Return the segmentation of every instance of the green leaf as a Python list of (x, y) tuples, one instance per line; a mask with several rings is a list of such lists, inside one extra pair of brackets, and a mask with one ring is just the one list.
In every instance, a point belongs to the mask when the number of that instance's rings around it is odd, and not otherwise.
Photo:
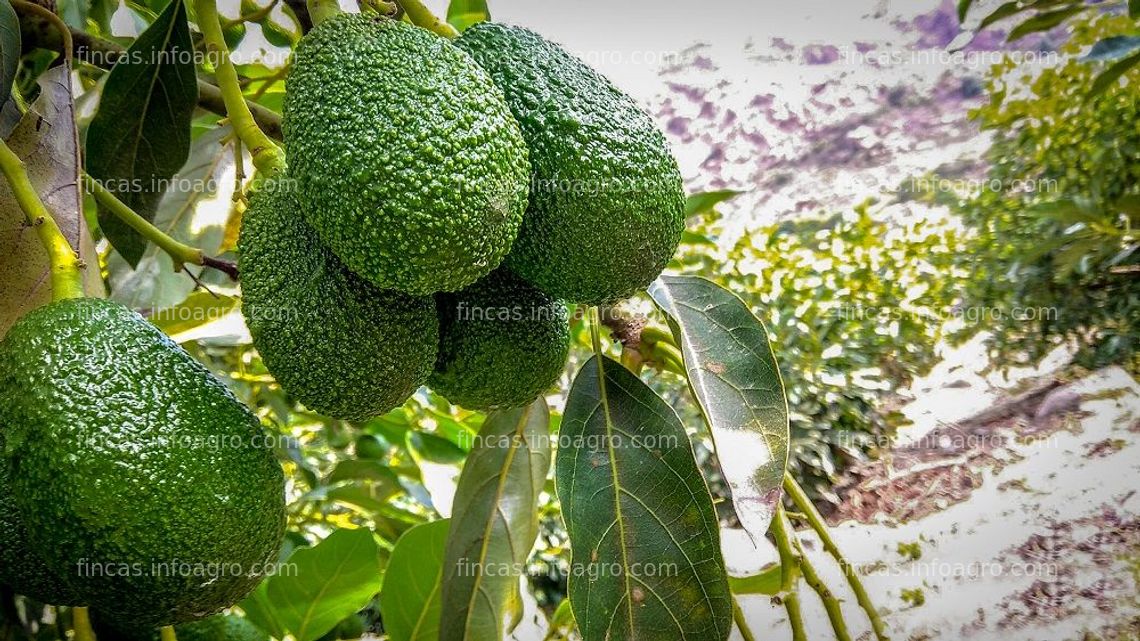
[(683, 355), (690, 385), (712, 433), (721, 470), (731, 489), (734, 506), (742, 524), (755, 541), (764, 539), (781, 496), (781, 487), (789, 452), (789, 410), (777, 363), (764, 325), (736, 295), (705, 279), (686, 276), (661, 276), (649, 289), (650, 294), (666, 315)]
[(538, 533), (537, 506), (551, 464), (549, 410), (541, 397), (528, 407), (493, 412), (488, 416), (466, 462), (457, 488), (443, 568), (442, 609), (449, 614), (441, 623), (439, 641), (496, 640), (504, 638), (504, 620), (510, 619), (513, 628), (520, 614), (519, 579)]
[(1041, 13), (1023, 22), (1013, 29), (1007, 38), (1007, 42), (1013, 42), (1027, 35), (1034, 33), (1051, 29), (1061, 24), (1064, 20), (1087, 9), (1082, 3), (1062, 9)]
[(267, 593), (278, 621), (299, 641), (314, 641), (335, 627), (338, 622), (366, 606), (380, 589), (382, 573), (379, 550), (371, 531), (366, 529), (339, 529), (315, 547), (299, 549), (290, 556), (283, 571), (269, 580)]
[(738, 595), (753, 595), (760, 594), (774, 596), (779, 594), (782, 590), (782, 569), (778, 563), (767, 567), (757, 574), (745, 577), (729, 577), (729, 583), (732, 593)]
[(1140, 19), (1140, 0), (1129, 0), (1128, 7), (1129, 16), (1134, 19)]
[(260, 583), (249, 596), (239, 604), (245, 615), (253, 624), (267, 632), (276, 639), (282, 639), (289, 633), (278, 620), (276, 612), (268, 595), (268, 579)]
[(1117, 62), (1096, 77), (1085, 99), (1090, 100), (1105, 92), (1108, 88), (1117, 84), (1121, 77), (1140, 64), (1140, 53), (1135, 54)]
[[(187, 159), (190, 147), (190, 125), (198, 97), (193, 45), (187, 22), (185, 3), (172, 0), (161, 14), (130, 47), (124, 57), (111, 71), (104, 84), (99, 107), (87, 130), (85, 154), (88, 172), (146, 219), (153, 220), (165, 182), (175, 175)], [(109, 213), (101, 210), (99, 221), (105, 235), (118, 252), (134, 267), (142, 258), (146, 242), (142, 237)]]
[(375, 460), (347, 459), (339, 462), (327, 480), (328, 485), (344, 481), (353, 480), (367, 481), (386, 484), (399, 488), (399, 481), (397, 475), (387, 466)]
[(451, 25), (461, 32), (474, 24), (490, 20), (491, 18), (486, 0), (451, 0), (448, 7), (447, 20)]
[(1140, 36), (1113, 36), (1098, 41), (1090, 50), (1084, 59), (1094, 61), (1108, 61), (1120, 59), (1140, 49)]
[(0, 0), (0, 96), (0, 104), (6, 102), (10, 97), (13, 84), (18, 68), (21, 55), (21, 37), (19, 19), (8, 0)]
[(175, 337), (180, 334), (221, 318), (236, 309), (240, 302), (238, 298), (232, 296), (220, 295), (205, 291), (194, 291), (180, 304), (160, 310), (148, 319), (170, 336)]
[(975, 0), (959, 0), (957, 7), (957, 14), (959, 22), (963, 22), (967, 16), (970, 8), (974, 1)]
[[(88, 266), (84, 276), (84, 289), (89, 296), (103, 296), (105, 292), (98, 266), (98, 257), (82, 211), (79, 189), (79, 155), (69, 68), (65, 63), (50, 69), (39, 77), (40, 95), (14, 127), (7, 141), (12, 151), (24, 161), (31, 181), (64, 235)], [(0, 263), (0, 337), (18, 319), (30, 310), (51, 302), (50, 265), (48, 257), (34, 229), (26, 225), (24, 215), (5, 181), (0, 179), (0, 244), (4, 256)]]
[(439, 520), (414, 527), (403, 534), (394, 547), (386, 572), (384, 587), (380, 596), (380, 608), (385, 630), (390, 641), (438, 641), (441, 612), (440, 603), (440, 585), (444, 553), (450, 525), (449, 520)]
[(717, 190), (719, 191), (702, 192), (689, 195), (686, 200), (684, 212), (685, 217), (688, 218), (692, 216), (706, 213), (714, 209), (717, 204), (731, 199), (745, 192), (730, 190)]
[(685, 430), (673, 410), (638, 378), (612, 359), (595, 357), (582, 366), (571, 389), (563, 417), (557, 457), (557, 486), (572, 550), (568, 593), (583, 640), (634, 639), (641, 641), (724, 641), (731, 630), (731, 600), (720, 544), (717, 517)]
[(977, 30), (980, 31), (1000, 20), (1007, 18), (1022, 12), (1028, 9), (1018, 0), (1015, 0), (1005, 3), (989, 14), (979, 23)]
[[(194, 141), (190, 157), (167, 192), (163, 196), (153, 221), (156, 227), (175, 239), (202, 250), (210, 256), (216, 253), (222, 241), (230, 204), (227, 197), (232, 183), (223, 179), (233, 162), (233, 144), (224, 141), (232, 131), (230, 127), (219, 127), (205, 133)], [(194, 280), (177, 271), (168, 255), (154, 244), (145, 247), (141, 258), (134, 269), (121, 254), (112, 254), (107, 263), (113, 298), (134, 309), (149, 313), (183, 303), (195, 288)], [(229, 285), (219, 273), (210, 270), (201, 272), (206, 282)]]

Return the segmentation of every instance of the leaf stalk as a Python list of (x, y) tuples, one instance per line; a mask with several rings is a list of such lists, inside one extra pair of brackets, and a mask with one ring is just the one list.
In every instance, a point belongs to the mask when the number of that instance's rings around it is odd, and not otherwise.
[(34, 228), (48, 255), (50, 266), (50, 277), (53, 300), (84, 297), (83, 270), (85, 265), (62, 232), (30, 180), (25, 163), (4, 142), (0, 140), (0, 169), (9, 183), (10, 188), (25, 216), (27, 224)]

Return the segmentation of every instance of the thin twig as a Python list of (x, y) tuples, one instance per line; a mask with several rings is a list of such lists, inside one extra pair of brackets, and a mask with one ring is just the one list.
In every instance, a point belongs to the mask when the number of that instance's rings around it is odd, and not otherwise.
[(837, 547), (823, 518), (804, 491), (790, 474), (786, 474), (783, 485), (785, 492), (806, 518), (808, 523), (817, 534), (826, 551), (839, 563), (848, 582), (859, 604), (870, 620), (876, 638), (880, 641), (889, 641), (885, 626), (858, 575)]

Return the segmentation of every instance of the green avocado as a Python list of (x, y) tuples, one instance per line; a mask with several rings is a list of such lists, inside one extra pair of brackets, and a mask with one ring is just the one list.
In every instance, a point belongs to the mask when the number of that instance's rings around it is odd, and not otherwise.
[(241, 307), (257, 348), (265, 364), (284, 390), (313, 410), (343, 420), (366, 420), (402, 404), (428, 378), (437, 355), (438, 325), (435, 303), (431, 296), (416, 297), (394, 291), (381, 291), (351, 272), (318, 240), (316, 234), (299, 216), (291, 180), (266, 181), (254, 195), (243, 218), (238, 247), (243, 298)]
[(38, 550), (53, 573), (73, 587), (86, 604), (115, 618), (149, 628), (196, 620), (236, 603), (256, 585), (276, 560), (285, 527), (284, 476), (257, 418), (222, 383), (148, 321), (118, 303), (97, 299), (66, 299), (32, 311), (18, 321), (0, 344), (0, 424), (4, 430), (3, 464), (8, 466), (12, 497), (27, 530), (29, 548)]
[[(270, 641), (269, 635), (245, 618), (234, 615), (217, 615), (198, 621), (175, 626), (175, 633), (178, 641)], [(92, 627), (99, 641), (160, 641), (161, 635), (159, 630), (146, 627), (129, 626), (106, 620), (97, 613), (92, 614)]]
[(660, 274), (678, 246), (684, 225), (684, 198), (680, 171), (665, 139), (646, 112), (608, 80), (563, 49), (527, 29), (482, 22), (467, 29), (455, 44), (470, 53), (500, 86), (528, 144), (533, 172), (530, 203), (520, 233), (505, 263), (510, 269), (556, 298), (575, 303), (595, 305), (622, 300), (647, 286)]
[[(83, 601), (63, 580), (48, 569), (41, 554), (28, 544), (28, 535), (11, 492), (6, 463), (0, 459), (0, 585), (5, 585), (17, 593), (31, 598), (42, 603), (66, 606), (82, 605)], [(0, 453), (4, 450), (2, 437), (0, 439)], [(0, 437), (3, 431), (0, 427)]]
[(499, 266), (517, 235), (526, 206), (529, 173), (526, 146), (500, 91), (474, 61), (450, 42), (418, 27), (375, 15), (341, 14), (317, 25), (296, 47), (283, 109), (283, 140), (305, 218), (349, 268), (382, 289), (396, 289), (417, 295), (459, 290)]
[(458, 294), (438, 294), (441, 329), (439, 357), (428, 385), (452, 402), (470, 409), (485, 409), (525, 406), (553, 385), (561, 374), (566, 364), (570, 341), (567, 309), (563, 304), (504, 269), (499, 269)]

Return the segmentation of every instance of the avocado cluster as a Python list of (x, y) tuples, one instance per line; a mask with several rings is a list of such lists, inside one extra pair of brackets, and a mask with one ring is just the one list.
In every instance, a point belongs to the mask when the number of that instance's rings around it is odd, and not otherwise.
[(236, 603), (255, 586), (277, 558), (285, 527), (284, 476), (257, 419), (218, 379), (150, 323), (118, 303), (97, 299), (65, 299), (28, 313), (15, 324), (0, 343), (0, 521), (0, 556), (5, 562), (1, 580), (15, 591), (48, 603), (93, 607), (110, 617), (152, 627), (199, 620)]
[[(176, 626), (175, 631), (178, 641), (270, 641), (269, 635), (245, 618), (230, 614), (220, 614), (198, 621)], [(161, 635), (159, 630), (130, 624), (119, 621), (107, 621), (98, 613), (92, 613), (92, 628), (99, 640), (128, 641), (160, 641)]]
[[(569, 347), (567, 303), (595, 305), (619, 301), (646, 287), (661, 272), (677, 247), (684, 224), (681, 174), (662, 134), (629, 96), (558, 46), (525, 29), (493, 24), (477, 24), (453, 42), (406, 23), (373, 14), (338, 14), (319, 23), (296, 47), (284, 103), (283, 135), (289, 167), (284, 178), (265, 182), (246, 215), (239, 245), (246, 319), (265, 365), (286, 391), (313, 410), (341, 419), (362, 420), (396, 407), (425, 382), (451, 401), (475, 410), (526, 405), (550, 387), (564, 369)], [(503, 317), (487, 310), (514, 310)]]

